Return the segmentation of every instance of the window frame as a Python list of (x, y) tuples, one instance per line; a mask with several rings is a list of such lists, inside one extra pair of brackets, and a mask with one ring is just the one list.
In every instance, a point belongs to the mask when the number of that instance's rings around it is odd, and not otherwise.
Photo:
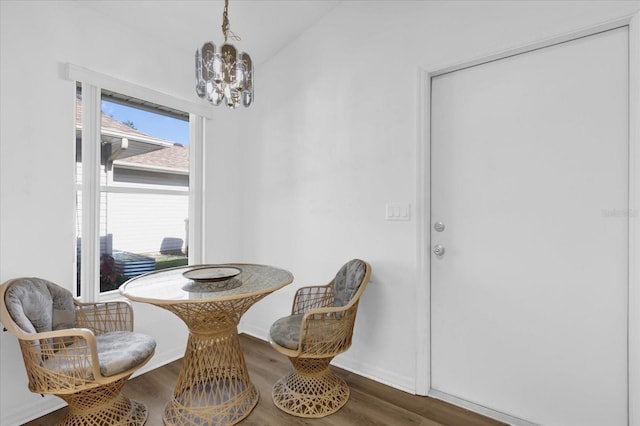
[[(82, 219), (80, 237), (82, 241), (81, 250), (80, 300), (91, 302), (120, 298), (118, 292), (100, 293), (100, 235), (100, 195), (102, 191), (110, 191), (114, 188), (105, 188), (100, 182), (101, 103), (103, 89), (133, 97), (189, 113), (189, 153), (190, 157), (189, 178), (189, 243), (188, 264), (202, 263), (204, 256), (203, 225), (204, 209), (204, 128), (206, 119), (211, 119), (212, 111), (204, 106), (178, 98), (71, 64), (66, 64), (65, 71), (66, 79), (75, 82), (73, 89), (73, 100), (76, 95), (76, 85), (80, 82), (82, 93), (82, 153), (82, 183), (74, 182), (75, 191), (82, 191)], [(159, 188), (155, 191), (177, 193), (175, 189), (167, 189), (163, 190)], [(74, 216), (77, 210), (74, 205)], [(74, 245), (73, 253), (77, 253)], [(75, 258), (74, 269), (77, 262)]]

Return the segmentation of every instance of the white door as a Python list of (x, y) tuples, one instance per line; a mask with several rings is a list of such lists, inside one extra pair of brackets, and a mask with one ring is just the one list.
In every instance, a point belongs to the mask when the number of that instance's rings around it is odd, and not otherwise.
[[(432, 79), (431, 128), (431, 245), (444, 247), (444, 253), (431, 253), (431, 386), (437, 393), (536, 424), (566, 426), (621, 426), (627, 424), (628, 117), (628, 28), (624, 27), (437, 76)], [(433, 229), (439, 221), (445, 228)]]

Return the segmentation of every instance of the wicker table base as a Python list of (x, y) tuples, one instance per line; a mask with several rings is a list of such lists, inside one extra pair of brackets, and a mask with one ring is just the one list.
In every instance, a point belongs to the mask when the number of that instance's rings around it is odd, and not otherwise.
[(122, 426), (141, 426), (145, 424), (148, 414), (146, 405), (123, 396), (120, 392), (129, 377), (129, 375), (115, 382), (72, 394), (64, 395), (57, 395), (66, 401), (69, 407), (67, 415), (59, 422), (58, 426), (117, 425)]
[(210, 334), (191, 332), (172, 400), (167, 403), (164, 414), (165, 425), (180, 426), (201, 425), (232, 425), (247, 417), (258, 402), (259, 396), (255, 386), (251, 383), (239, 342), (236, 326), (234, 325), (224, 330), (218, 330)]

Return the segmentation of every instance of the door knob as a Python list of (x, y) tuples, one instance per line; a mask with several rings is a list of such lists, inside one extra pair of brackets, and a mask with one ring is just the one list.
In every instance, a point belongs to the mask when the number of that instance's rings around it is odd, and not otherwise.
[(434, 224), (434, 229), (438, 232), (443, 232), (445, 228), (445, 226), (443, 222), (439, 221)]
[(443, 256), (445, 252), (445, 248), (442, 245), (438, 244), (433, 247), (433, 253), (438, 256)]

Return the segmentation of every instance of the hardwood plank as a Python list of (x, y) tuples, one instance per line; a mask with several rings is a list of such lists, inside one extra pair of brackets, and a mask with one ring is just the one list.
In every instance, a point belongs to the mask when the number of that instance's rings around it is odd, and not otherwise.
[[(350, 399), (344, 407), (336, 413), (321, 419), (307, 419), (294, 417), (283, 412), (274, 405), (271, 399), (271, 391), (273, 384), (291, 369), (288, 359), (271, 348), (267, 342), (247, 335), (241, 335), (240, 340), (251, 379), (260, 394), (260, 399), (254, 410), (241, 424), (247, 426), (297, 426), (301, 425), (322, 426), (346, 426), (350, 425), (387, 426), (393, 425), (436, 426), (495, 426), (504, 424), (441, 401), (426, 397), (413, 395), (387, 386), (338, 368), (332, 367), (336, 374), (346, 380), (351, 390)], [(124, 394), (131, 398), (144, 402), (149, 408), (148, 426), (163, 425), (162, 418), (165, 404), (171, 398), (182, 360), (178, 360), (162, 367), (129, 380), (124, 389)], [(65, 414), (66, 407), (23, 425), (25, 426), (51, 426)]]

